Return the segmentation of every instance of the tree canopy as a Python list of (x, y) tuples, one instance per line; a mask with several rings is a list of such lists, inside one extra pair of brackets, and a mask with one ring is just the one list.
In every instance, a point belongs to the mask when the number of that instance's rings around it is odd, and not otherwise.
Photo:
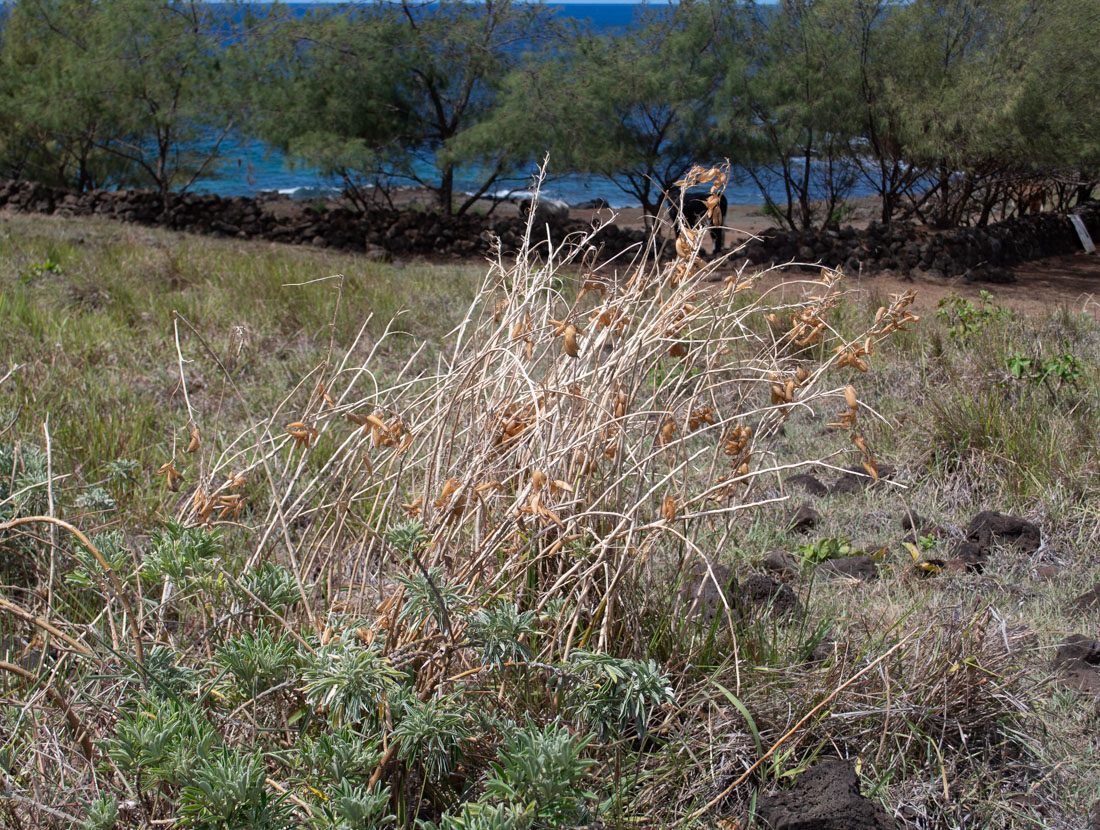
[(1091, 99), (1100, 58), (1100, 9), (1071, 0), (783, 0), (776, 7), (745, 0), (693, 0), (645, 10), (628, 30), (598, 30), (565, 21), (547, 6), (501, 0), (371, 3), (308, 9), (176, 0), (18, 0), (3, 8), (0, 49), (0, 174), (75, 187), (149, 186), (167, 197), (215, 173), (229, 141), (260, 139), (300, 163), (340, 177), (352, 202), (361, 206), (399, 184), (428, 187), (442, 212), (465, 212), (478, 197), (526, 173), (549, 152), (553, 171), (608, 179), (653, 214), (667, 189), (691, 163), (730, 159), (734, 170), (756, 185), (773, 216), (793, 229), (839, 222), (854, 184), (861, 181), (882, 196), (882, 221), (908, 216), (942, 227), (985, 221), (1019, 208), (1024, 193), (1039, 186), (1060, 206), (1091, 196), (1100, 178), (1100, 117)]

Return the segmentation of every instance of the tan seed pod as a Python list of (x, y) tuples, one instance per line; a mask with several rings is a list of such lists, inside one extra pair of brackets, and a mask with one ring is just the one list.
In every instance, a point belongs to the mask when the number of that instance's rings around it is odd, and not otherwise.
[(459, 480), (455, 478), (448, 478), (444, 483), (442, 491), (438, 499), (433, 502), (433, 506), (437, 507), (441, 507), (445, 506), (452, 495), (460, 488), (461, 484)]
[(678, 236), (675, 245), (677, 256), (682, 259), (687, 259), (691, 253), (691, 244), (685, 240), (683, 236)]
[(662, 446), (667, 444), (672, 441), (674, 435), (678, 427), (673, 419), (667, 419), (660, 429), (659, 441)]
[(166, 476), (167, 484), (168, 488), (174, 492), (178, 492), (184, 477), (175, 467), (173, 463), (169, 461), (162, 465), (158, 470), (158, 474)]
[(675, 521), (677, 513), (676, 499), (670, 494), (664, 497), (661, 510), (662, 515), (666, 521), (671, 522)]
[(844, 391), (846, 403), (850, 411), (855, 411), (858, 407), (856, 392), (853, 386), (850, 385), (846, 386)]
[(863, 469), (870, 475), (876, 483), (879, 479), (879, 473), (873, 457), (869, 457), (863, 460), (862, 465)]
[(532, 487), (534, 491), (538, 492), (546, 485), (548, 478), (547, 474), (543, 471), (539, 470), (532, 471)]
[(192, 425), (190, 429), (190, 440), (186, 448), (185, 452), (192, 454), (198, 451), (200, 444), (200, 432), (197, 425)]
[(566, 324), (564, 332), (563, 345), (563, 349), (567, 355), (574, 358), (578, 357), (580, 349), (577, 339), (579, 332), (573, 324)]

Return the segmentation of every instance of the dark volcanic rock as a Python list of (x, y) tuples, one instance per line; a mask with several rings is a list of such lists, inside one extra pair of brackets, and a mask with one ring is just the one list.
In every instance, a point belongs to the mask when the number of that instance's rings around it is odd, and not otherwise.
[(988, 557), (988, 549), (984, 549), (975, 544), (965, 541), (959, 541), (950, 549), (950, 557), (964, 565), (966, 570), (978, 573), (982, 572)]
[(805, 474), (797, 474), (787, 478), (785, 482), (788, 487), (799, 487), (809, 494), (815, 496), (823, 496), (829, 494), (829, 487), (813, 475)]
[(900, 523), (903, 531), (919, 531), (927, 525), (926, 520), (914, 511), (908, 511), (902, 515)]
[(1054, 666), (1057, 668), (1072, 661), (1080, 661), (1092, 665), (1100, 665), (1100, 642), (1081, 634), (1075, 634), (1068, 637), (1058, 646), (1054, 660)]
[(790, 587), (762, 574), (750, 574), (739, 586), (729, 567), (722, 565), (713, 565), (708, 569), (705, 563), (696, 563), (681, 592), (681, 603), (685, 613), (690, 616), (702, 616), (708, 623), (723, 614), (726, 606), (730, 607), (739, 619), (749, 619), (761, 611), (773, 616), (789, 616), (801, 611), (801, 605)]
[(745, 579), (737, 589), (738, 607), (743, 616), (750, 616), (757, 610), (768, 610), (772, 615), (787, 616), (797, 613), (801, 610), (797, 597), (789, 586), (778, 582), (765, 575), (753, 574)]
[(773, 796), (760, 797), (758, 804), (758, 813), (765, 826), (777, 830), (896, 830), (896, 824), (879, 804), (861, 795), (858, 778), (850, 763), (840, 759), (822, 759), (814, 763), (811, 768), (800, 776), (792, 789)]
[(1062, 667), (1059, 681), (1063, 687), (1088, 695), (1100, 695), (1100, 672), (1096, 667), (1081, 661), (1071, 661)]
[[(877, 483), (862, 467), (851, 467), (837, 479), (830, 489), (834, 493), (853, 493), (858, 492)], [(893, 467), (881, 463), (878, 467), (879, 480), (888, 480), (895, 472)]]
[(988, 552), (994, 543), (1010, 544), (1023, 554), (1031, 554), (1038, 550), (1041, 544), (1041, 534), (1039, 528), (1027, 520), (993, 511), (983, 511), (974, 517), (968, 526), (966, 535), (967, 541)]
[(826, 560), (818, 565), (817, 572), (823, 576), (831, 578), (851, 578), (866, 581), (872, 581), (878, 578), (877, 568), (873, 559), (869, 555), (861, 554), (842, 558)]
[(1093, 588), (1073, 600), (1070, 604), (1070, 610), (1077, 612), (1082, 613), (1100, 609), (1100, 583), (1097, 583)]
[(708, 568), (705, 563), (696, 562), (690, 575), (685, 582), (681, 590), (681, 600), (685, 613), (691, 616), (702, 615), (708, 622), (713, 620), (727, 605), (734, 606), (728, 599), (736, 588), (736, 582), (729, 567), (717, 564)]
[(798, 578), (801, 570), (799, 560), (789, 552), (781, 549), (774, 549), (760, 562), (764, 569), (781, 580), (785, 581)]
[(797, 532), (805, 532), (812, 529), (817, 526), (821, 519), (820, 513), (808, 504), (803, 504), (795, 511), (791, 515), (788, 521), (788, 529)]
[(1074, 634), (1064, 640), (1058, 647), (1053, 663), (1054, 668), (1059, 672), (1061, 685), (1072, 690), (1091, 695), (1100, 695), (1100, 642), (1081, 634)]

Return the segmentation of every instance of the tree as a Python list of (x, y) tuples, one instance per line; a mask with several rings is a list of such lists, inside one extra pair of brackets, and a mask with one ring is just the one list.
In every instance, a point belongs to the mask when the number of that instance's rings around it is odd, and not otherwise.
[[(853, 144), (858, 135), (858, 64), (855, 56), (836, 35), (844, 23), (839, 15), (840, 4), (814, 0), (784, 0), (778, 8), (756, 7), (751, 14), (751, 58), (741, 73), (730, 73), (722, 97), (727, 107), (725, 117), (730, 133), (740, 134), (745, 148), (747, 170), (773, 213), (792, 229), (810, 229), (818, 219), (823, 224), (835, 223), (840, 205), (854, 184), (856, 173)], [(777, 186), (785, 194), (781, 203), (771, 196)]]
[(655, 215), (667, 190), (693, 163), (713, 161), (728, 149), (715, 118), (716, 98), (725, 68), (721, 60), (732, 52), (722, 50), (723, 44), (736, 37), (737, 18), (723, 2), (688, 2), (651, 12), (638, 30), (621, 35), (596, 35), (582, 31), (574, 32), (567, 48), (512, 77), (505, 112), (535, 112), (543, 144), (550, 152), (553, 165), (581, 173), (603, 176), (640, 202), (647, 216)]
[(97, 74), (109, 97), (108, 117), (113, 121), (113, 131), (98, 142), (102, 149), (127, 162), (135, 179), (149, 181), (159, 192), (167, 207), (170, 192), (188, 190), (198, 179), (214, 171), (235, 121), (225, 96), (232, 83), (224, 56), (224, 43), (231, 35), (225, 24), (234, 11), (233, 4), (219, 8), (198, 0), (115, 0), (97, 5), (94, 54), (86, 66)]
[(166, 204), (172, 189), (185, 190), (213, 170), (233, 123), (222, 96), (229, 83), (222, 47), (234, 6), (223, 6), (219, 11), (197, 0), (113, 0), (109, 4), (87, 0), (20, 0), (11, 11), (5, 33), (3, 57), (10, 94), (5, 107), (28, 149), (21, 172), (35, 178), (85, 189), (113, 185), (151, 185), (159, 191)]
[[(489, 0), (477, 4), (446, 0), (436, 4), (404, 3), (381, 2), (370, 6), (311, 13), (297, 19), (285, 18), (269, 31), (266, 75), (280, 81), (268, 87), (255, 122), (258, 134), (282, 149), (343, 177), (350, 195), (362, 202), (361, 183), (411, 182), (432, 190), (442, 211), (462, 213), (529, 154), (525, 135), (499, 135), (487, 142), (483, 124), (494, 117), (506, 77), (521, 63), (524, 53), (552, 32), (549, 14), (541, 5)], [(461, 173), (475, 182), (472, 192), (456, 202), (456, 180)], [(521, 133), (529, 130), (531, 124), (523, 122)]]
[(107, 185), (117, 180), (121, 170), (98, 145), (107, 128), (107, 97), (88, 68), (94, 44), (88, 34), (96, 9), (88, 0), (20, 0), (9, 10), (3, 32), (3, 47), (0, 57), (0, 107), (5, 122), (3, 155), (8, 176), (27, 177), (53, 185), (72, 186), (80, 190)]
[(896, 101), (899, 135), (905, 160), (925, 172), (909, 191), (909, 210), (935, 227), (946, 228), (973, 221), (985, 223), (1006, 179), (1021, 170), (1029, 151), (1010, 122), (1013, 104), (1020, 94), (1030, 44), (1040, 29), (1045, 0), (953, 0), (949, 3), (916, 0), (898, 9), (889, 23), (903, 33), (904, 47), (898, 50), (889, 66), (883, 68), (888, 94)]
[(1063, 206), (1089, 199), (1100, 182), (1100, 109), (1095, 104), (1096, 86), (1094, 74), (1086, 68), (1100, 66), (1100, 7), (1067, 0), (1058, 0), (1048, 5), (1040, 30), (1030, 43), (1028, 60), (1020, 93), (1013, 103), (1011, 119), (1034, 169), (1052, 179), (1064, 191)]
[(887, 80), (893, 76), (891, 69), (907, 44), (905, 33), (891, 23), (902, 0), (842, 0), (829, 3), (823, 10), (829, 21), (834, 45), (847, 51), (856, 62), (857, 94), (852, 103), (852, 154), (855, 170), (878, 194), (881, 204), (880, 220), (886, 224), (892, 220), (906, 192), (923, 179), (925, 171), (905, 158), (899, 129), (900, 119), (895, 97), (890, 92)]

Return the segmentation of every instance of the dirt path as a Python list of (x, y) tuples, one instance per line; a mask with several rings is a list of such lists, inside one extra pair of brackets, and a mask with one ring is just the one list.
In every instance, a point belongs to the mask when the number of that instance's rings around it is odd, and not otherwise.
[(998, 304), (1025, 314), (1042, 314), (1061, 307), (1074, 311), (1088, 313), (1100, 321), (1100, 256), (1081, 253), (1025, 263), (1011, 269), (1017, 281), (1007, 284), (994, 284), (982, 282), (969, 282), (961, 278), (929, 279), (920, 277), (905, 279), (889, 274), (876, 275), (863, 280), (864, 288), (885, 293), (918, 289), (917, 307), (926, 311), (935, 308), (940, 299), (951, 294), (976, 299), (983, 290), (992, 294)]

